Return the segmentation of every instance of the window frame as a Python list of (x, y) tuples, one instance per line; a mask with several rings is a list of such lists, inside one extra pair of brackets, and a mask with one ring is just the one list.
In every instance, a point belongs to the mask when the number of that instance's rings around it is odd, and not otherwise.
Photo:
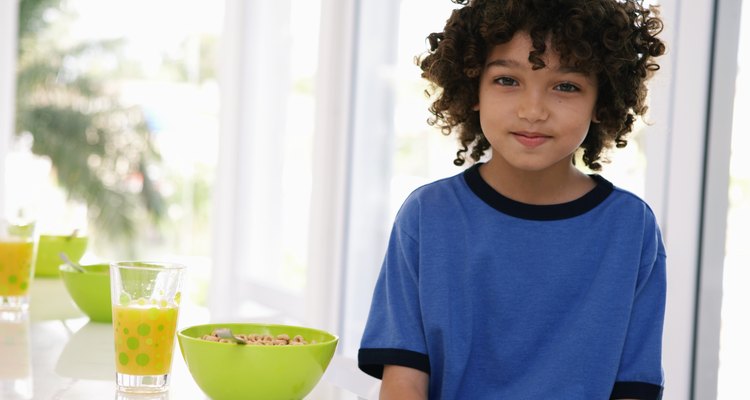
[(651, 118), (655, 125), (647, 134), (646, 148), (647, 162), (646, 200), (654, 209), (660, 222), (668, 255), (667, 262), (668, 286), (663, 351), (663, 364), (665, 372), (665, 399), (690, 399), (692, 394), (692, 381), (696, 379), (694, 366), (696, 309), (700, 246), (700, 238), (706, 129), (708, 102), (714, 1), (706, 0), (692, 3), (688, 6), (678, 0), (659, 1), (665, 23), (664, 38), (667, 44), (667, 53), (660, 61), (662, 68), (652, 85)]
[(716, 398), (718, 393), (719, 353), (721, 332), (724, 262), (726, 247), (727, 220), (729, 209), (728, 191), (730, 180), (730, 165), (736, 80), (738, 69), (738, 54), (741, 18), (741, 1), (724, 1), (716, 0), (714, 10), (711, 60), (710, 95), (707, 110), (705, 161), (702, 194), (703, 201), (700, 237), (696, 308), (696, 324), (691, 395), (693, 399)]

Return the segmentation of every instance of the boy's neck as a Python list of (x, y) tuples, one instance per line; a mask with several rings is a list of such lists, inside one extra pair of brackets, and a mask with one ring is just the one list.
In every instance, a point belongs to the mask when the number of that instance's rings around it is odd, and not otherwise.
[(580, 198), (594, 188), (596, 184), (594, 180), (571, 164), (567, 166), (547, 169), (542, 171), (534, 171), (518, 170), (496, 161), (491, 160), (480, 167), (480, 174), (485, 181), (489, 185), (496, 191), (506, 197), (522, 203), (538, 205), (546, 205), (566, 203)]

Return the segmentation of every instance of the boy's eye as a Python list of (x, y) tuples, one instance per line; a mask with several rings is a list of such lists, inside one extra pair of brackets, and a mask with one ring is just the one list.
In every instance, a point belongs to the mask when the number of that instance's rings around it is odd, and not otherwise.
[(564, 92), (575, 92), (579, 90), (579, 89), (576, 85), (569, 83), (561, 83), (555, 87), (555, 89)]
[(516, 80), (512, 78), (508, 77), (500, 77), (495, 79), (495, 82), (502, 86), (516, 86), (517, 84)]

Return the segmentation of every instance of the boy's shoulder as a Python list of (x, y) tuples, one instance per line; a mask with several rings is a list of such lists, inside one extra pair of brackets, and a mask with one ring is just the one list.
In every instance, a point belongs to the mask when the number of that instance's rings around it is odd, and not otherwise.
[(464, 175), (465, 171), (462, 171), (453, 175), (435, 180), (421, 185), (412, 190), (404, 200), (397, 215), (397, 219), (401, 219), (407, 216), (413, 217), (424, 212), (428, 209), (438, 212), (444, 209), (457, 206), (456, 202), (465, 201), (465, 197), (470, 191), (465, 181)]
[(613, 184), (613, 190), (608, 200), (614, 205), (613, 211), (621, 218), (633, 221), (641, 221), (647, 229), (657, 231), (659, 230), (659, 222), (655, 212), (646, 200), (634, 192), (619, 186)]
[(412, 193), (419, 194), (423, 192), (429, 193), (432, 191), (437, 191), (449, 189), (453, 189), (456, 184), (460, 184), (464, 179), (463, 177), (466, 171), (462, 169), (462, 171), (455, 173), (452, 175), (441, 178), (436, 179), (427, 183), (421, 185), (416, 188)]
[[(614, 198), (620, 201), (624, 202), (629, 203), (636, 206), (640, 206), (647, 210), (648, 212), (653, 214), (653, 211), (649, 205), (644, 198), (632, 191), (623, 187), (610, 183), (612, 185)], [(600, 175), (595, 175), (600, 179), (606, 181), (606, 179)]]
[(414, 202), (433, 201), (443, 199), (443, 196), (450, 192), (456, 193), (454, 192), (469, 189), (466, 185), (464, 176), (465, 170), (452, 175), (437, 179), (427, 183), (425, 183), (415, 188), (406, 198), (405, 203)]

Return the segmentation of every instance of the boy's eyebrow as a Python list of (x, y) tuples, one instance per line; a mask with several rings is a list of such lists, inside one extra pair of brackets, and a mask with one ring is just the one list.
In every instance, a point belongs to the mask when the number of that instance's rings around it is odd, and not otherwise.
[(514, 60), (506, 59), (497, 59), (489, 61), (485, 64), (485, 68), (488, 68), (493, 66), (506, 67), (512, 67), (517, 68), (521, 67), (521, 65), (518, 61)]
[(581, 68), (580, 68), (573, 66), (560, 66), (559, 68), (558, 66), (558, 71), (562, 73), (573, 73), (577, 74), (588, 75), (588, 73)]
[[(494, 67), (492, 66), (500, 67), (519, 68), (522, 66), (520, 62), (512, 59), (496, 59), (487, 62), (484, 68)], [(561, 66), (557, 68), (557, 72), (564, 73), (572, 73), (586, 75), (588, 74), (582, 69), (574, 66)]]

